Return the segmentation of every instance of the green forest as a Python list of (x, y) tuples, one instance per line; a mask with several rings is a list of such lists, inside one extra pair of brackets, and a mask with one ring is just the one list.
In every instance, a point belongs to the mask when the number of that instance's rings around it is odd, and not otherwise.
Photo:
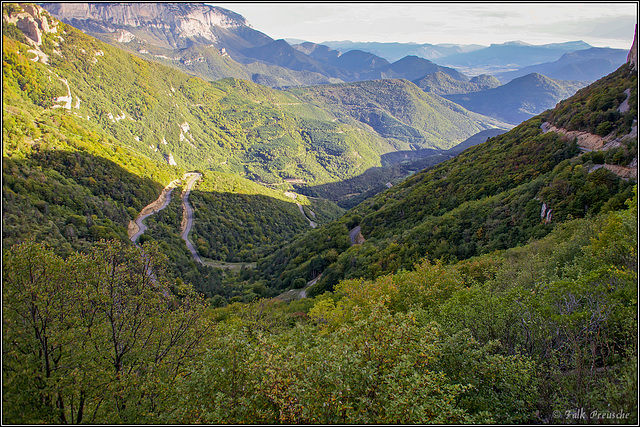
[[(275, 89), (236, 77), (209, 82), (120, 50), (53, 19), (40, 9), (51, 29), (35, 47), (14, 24), (3, 22), (2, 307), (2, 423), (14, 424), (638, 424), (638, 324), (637, 71), (627, 64), (543, 113), (499, 135), (499, 123), (467, 111), (402, 79)], [(132, 244), (132, 220), (188, 171), (202, 174), (188, 196), (195, 215), (189, 238), (203, 262), (196, 262), (180, 234), (185, 222), (181, 196), (186, 183), (179, 181), (167, 206), (145, 219), (146, 231)], [(605, 150), (586, 151), (577, 141), (544, 130), (546, 124), (618, 139)], [(496, 135), (463, 151), (444, 151), (485, 130)], [(3, 17), (24, 13), (29, 7), (4, 3)], [(636, 168), (635, 178), (619, 174), (617, 168)]]
[[(620, 414), (607, 422), (637, 424), (637, 194), (626, 203), (628, 209), (570, 221), (534, 243), (446, 265), (423, 260), (412, 270), (381, 276), (374, 280), (346, 280), (324, 295), (288, 303), (264, 299), (212, 309), (184, 282), (168, 283), (162, 279), (163, 256), (153, 243), (140, 249), (114, 241), (102, 241), (86, 254), (74, 253), (64, 260), (43, 244), (28, 241), (3, 252), (3, 421), (7, 423), (349, 423), (572, 423), (573, 408), (587, 408), (586, 422), (600, 422), (597, 413)], [(157, 280), (146, 274), (147, 265), (155, 268)]]

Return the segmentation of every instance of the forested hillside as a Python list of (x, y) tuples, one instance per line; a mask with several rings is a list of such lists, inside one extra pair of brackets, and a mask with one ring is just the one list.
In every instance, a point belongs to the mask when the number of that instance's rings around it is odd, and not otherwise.
[(65, 261), (41, 245), (30, 242), (3, 252), (3, 423), (211, 423), (321, 423), (444, 423), (574, 423), (574, 408), (584, 408), (585, 421), (637, 424), (637, 192), (624, 210), (567, 222), (536, 243), (448, 265), (423, 261), (415, 269), (369, 281), (344, 281), (331, 293), (290, 303), (264, 300), (209, 310), (183, 284), (176, 284), (179, 299), (168, 302), (157, 289), (168, 289), (166, 282), (151, 282), (145, 272), (146, 263), (161, 273), (162, 259), (153, 247), (145, 247), (145, 257), (135, 248), (109, 243), (85, 255), (74, 254)]
[(346, 115), (368, 126), (385, 139), (397, 143), (397, 149), (406, 149), (433, 148), (448, 149), (463, 141), (466, 137), (490, 128), (498, 128), (509, 129), (510, 125), (499, 120), (491, 120), (468, 111), (436, 95), (425, 93), (412, 83), (405, 80), (376, 80), (353, 83), (326, 85), (290, 89), (289, 91), (306, 102), (321, 106), (341, 118)]
[[(567, 424), (638, 424), (638, 329), (637, 58), (551, 109), (501, 134), (492, 123), (403, 79), (277, 90), (239, 79), (208, 82), (130, 55), (54, 20), (36, 5), (3, 3), (2, 366), (2, 424)], [(188, 219), (180, 195), (187, 170), (202, 175), (188, 196), (194, 219), (190, 237), (203, 262), (195, 260), (180, 234)], [(168, 205), (145, 220), (148, 229), (132, 244), (130, 223), (170, 185), (176, 185)], [(321, 196), (330, 195), (336, 200), (363, 200), (347, 211)], [(372, 183), (396, 177), (383, 193)], [(451, 147), (463, 143), (449, 152), (425, 147)], [(292, 192), (306, 187), (307, 195)]]
[[(524, 244), (533, 239), (541, 238), (562, 222), (622, 208), (624, 200), (629, 199), (634, 181), (621, 178), (601, 166), (605, 157), (620, 164), (631, 165), (637, 151), (637, 136), (633, 133), (611, 150), (582, 154), (577, 143), (552, 132), (544, 133), (540, 126), (571, 107), (579, 109), (572, 117), (592, 117), (592, 129), (607, 125), (609, 134), (627, 135), (637, 114), (636, 102), (628, 102), (629, 108), (623, 112), (616, 110), (627, 98), (625, 90), (637, 87), (637, 76), (626, 63), (615, 74), (590, 86), (558, 107), (523, 123), (512, 130), (465, 151), (456, 157), (412, 176), (403, 182), (355, 207), (339, 220), (313, 231), (259, 263), (259, 278), (277, 289), (287, 289), (298, 276), (311, 280), (322, 273), (322, 278), (308, 291), (316, 295), (330, 289), (343, 278), (356, 277), (370, 278), (400, 269), (409, 269), (423, 257), (449, 262)], [(359, 225), (365, 242), (354, 246), (349, 238), (349, 231)]]
[[(195, 123), (176, 125), (183, 139), (182, 144), (158, 142), (152, 149), (147, 146), (149, 137), (172, 120), (164, 116), (173, 98), (169, 86), (163, 96), (152, 86), (182, 82), (194, 92), (198, 87), (206, 94), (211, 85), (152, 63), (146, 63), (83, 35), (70, 27), (44, 33), (41, 47), (31, 44), (15, 25), (5, 22), (3, 41), (3, 243), (8, 246), (30, 238), (51, 244), (59, 255), (67, 257), (75, 251), (87, 252), (102, 239), (128, 240), (128, 225), (146, 205), (155, 200), (164, 186), (184, 173), (185, 167), (199, 164)], [(251, 261), (310, 228), (295, 202), (280, 189), (269, 188), (237, 175), (203, 169), (204, 178), (192, 195), (199, 207), (192, 238), (205, 260)], [(147, 220), (149, 229), (138, 242), (158, 241), (168, 258), (170, 275), (190, 281), (209, 298), (219, 292), (227, 298), (243, 294), (243, 288), (228, 283), (222, 292), (224, 274), (193, 263), (183, 241), (179, 236), (182, 214), (179, 198), (175, 196), (168, 208)], [(301, 197), (295, 200), (317, 215), (316, 222), (321, 223), (336, 218), (342, 210), (328, 201)], [(58, 54), (81, 55), (90, 47), (101, 47), (114, 56), (101, 67), (97, 56), (71, 61), (53, 60)], [(179, 162), (171, 166), (161, 154), (170, 145), (187, 147), (188, 161), (181, 161), (177, 150), (173, 153)], [(226, 99), (227, 107), (237, 109), (248, 98), (234, 94), (235, 100)], [(122, 102), (126, 111), (111, 120), (108, 113)], [(5, 13), (26, 14), (18, 6), (4, 5)], [(47, 44), (53, 53), (49, 60), (31, 60), (43, 54)], [(242, 87), (242, 82), (229, 81), (221, 85)], [(127, 84), (127, 73), (136, 78), (138, 83)], [(91, 66), (103, 79), (91, 78)], [(65, 45), (54, 35), (64, 32)], [(238, 210), (251, 211), (245, 219)], [(225, 203), (210, 201), (217, 196)], [(220, 128), (207, 131), (225, 133)], [(223, 142), (207, 138), (216, 145)], [(47, 19), (45, 11), (38, 19)]]
[(482, 91), (500, 86), (500, 81), (495, 77), (487, 75), (481, 75), (474, 77), (469, 81), (462, 81), (456, 80), (449, 76), (441, 72), (436, 72), (422, 77), (413, 81), (416, 85), (426, 92), (430, 92), (440, 95), (459, 94)]

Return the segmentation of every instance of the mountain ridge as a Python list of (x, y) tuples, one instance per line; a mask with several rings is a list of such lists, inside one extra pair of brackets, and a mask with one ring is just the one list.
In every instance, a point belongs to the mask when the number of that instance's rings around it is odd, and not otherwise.
[(505, 83), (515, 78), (534, 72), (542, 74), (554, 79), (584, 81), (591, 82), (614, 71), (622, 64), (626, 61), (626, 57), (628, 52), (622, 49), (600, 48), (591, 47), (593, 48), (564, 53), (557, 61), (528, 66), (515, 71), (500, 73), (495, 75), (498, 79)]
[[(433, 261), (461, 260), (482, 253), (505, 249), (521, 241), (541, 238), (556, 224), (605, 209), (619, 209), (630, 196), (635, 180), (630, 174), (622, 178), (614, 174), (616, 167), (601, 167), (604, 162), (637, 168), (637, 75), (631, 62), (623, 65), (615, 72), (582, 89), (555, 107), (524, 122), (509, 131), (466, 150), (454, 158), (424, 170), (353, 208), (341, 218), (307, 234), (258, 264), (257, 278), (272, 280), (278, 289), (286, 289), (293, 278), (301, 275), (310, 280), (321, 275), (314, 287), (307, 289), (307, 295), (320, 295), (345, 278), (372, 278), (384, 273), (407, 269), (426, 256)], [(577, 143), (547, 129), (544, 125), (547, 121), (564, 126), (618, 136), (620, 141), (603, 148), (607, 151), (581, 153)], [(346, 235), (356, 226), (360, 226), (365, 242), (361, 245), (351, 245)], [(611, 114), (615, 121), (608, 122), (605, 112), (617, 109), (620, 114)], [(633, 97), (628, 108), (622, 106)]]
[[(221, 7), (192, 3), (135, 3), (126, 5), (95, 3), (43, 3), (42, 7), (55, 15), (64, 15), (66, 21), (78, 23), (87, 20), (93, 21), (94, 25), (99, 28), (99, 22), (104, 21), (110, 25), (102, 27), (103, 32), (112, 32), (118, 27), (136, 27), (148, 25), (162, 30), (179, 31), (186, 40), (192, 37), (201, 37), (212, 42), (218, 41), (216, 36), (209, 27), (231, 28), (244, 27), (252, 27), (241, 15)], [(178, 42), (178, 44), (164, 47), (189, 47)]]
[(554, 107), (557, 102), (572, 95), (579, 89), (586, 85), (582, 82), (570, 82), (555, 80), (538, 73), (532, 73), (513, 79), (507, 84), (477, 92), (462, 94), (442, 95), (446, 98), (480, 114), (488, 112), (492, 116), (513, 124), (519, 123), (547, 109)]

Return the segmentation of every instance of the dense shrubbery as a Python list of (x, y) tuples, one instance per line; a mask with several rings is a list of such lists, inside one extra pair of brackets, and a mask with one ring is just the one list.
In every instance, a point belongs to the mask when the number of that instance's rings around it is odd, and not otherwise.
[[(574, 423), (567, 413), (582, 408), (589, 423), (602, 422), (593, 412), (626, 414), (621, 423), (637, 424), (637, 189), (625, 210), (567, 222), (532, 244), (448, 265), (423, 261), (412, 270), (368, 280), (341, 281), (334, 292), (286, 304), (274, 300), (230, 305), (205, 312), (181, 282), (172, 285), (181, 297), (170, 305), (153, 286), (139, 288), (150, 280), (142, 264), (157, 258), (141, 258), (138, 251), (111, 244), (88, 256), (73, 256), (63, 261), (33, 242), (3, 251), (3, 319), (6, 332), (3, 337), (4, 422), (17, 423), (75, 421), (145, 423), (382, 423), (386, 424), (465, 423)], [(152, 343), (165, 342), (168, 346), (162, 358), (154, 358), (156, 347), (143, 340), (131, 340), (138, 320)], [(113, 306), (107, 289), (118, 289), (123, 299)], [(34, 326), (22, 315), (35, 308), (38, 315)], [(147, 311), (126, 311), (138, 303), (154, 314), (140, 317)], [(120, 336), (107, 334), (113, 326), (123, 326)], [(115, 343), (115, 359), (107, 356)], [(27, 270), (42, 278), (34, 282)], [(186, 342), (165, 340), (172, 335)], [(132, 347), (116, 345), (132, 341)], [(110, 266), (116, 265), (115, 280)], [(157, 253), (145, 245), (146, 253)], [(91, 305), (99, 297), (102, 304)]]
[(142, 250), (116, 242), (100, 242), (86, 255), (75, 253), (64, 260), (55, 255), (52, 250), (31, 241), (3, 251), (3, 423), (121, 423), (154, 422), (162, 408), (170, 404), (175, 380), (184, 374), (186, 365), (198, 352), (198, 347), (208, 326), (202, 315), (204, 302), (186, 286), (180, 286), (178, 298), (169, 296), (168, 285), (162, 273), (163, 258), (155, 247), (148, 245)]
[(56, 246), (60, 254), (69, 254), (72, 248), (78, 250), (86, 248), (89, 243), (108, 238), (127, 239), (127, 225), (144, 206), (156, 198), (161, 186), (151, 180), (139, 178), (110, 161), (100, 157), (94, 157), (82, 151), (38, 151), (24, 159), (3, 158), (3, 243), (10, 244), (19, 242), (30, 236)]

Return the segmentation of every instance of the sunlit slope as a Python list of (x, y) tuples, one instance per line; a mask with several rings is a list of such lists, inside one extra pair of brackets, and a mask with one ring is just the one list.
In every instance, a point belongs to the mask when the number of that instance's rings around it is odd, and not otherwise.
[[(162, 151), (171, 144), (166, 137), (151, 149), (144, 143), (172, 119), (160, 114), (167, 111), (183, 111), (176, 101), (218, 95), (225, 107), (233, 111), (243, 95), (235, 95), (222, 99), (223, 90), (214, 91), (209, 84), (155, 64), (148, 63), (104, 45), (62, 24), (57, 24), (57, 29), (44, 34), (42, 46), (31, 45), (19, 29), (6, 23), (3, 38), (3, 242), (8, 245), (29, 238), (48, 242), (64, 255), (74, 250), (84, 250), (102, 238), (128, 240), (127, 225), (147, 204), (155, 200), (163, 187), (199, 164), (197, 156), (184, 163), (178, 155), (187, 156), (189, 152)], [(205, 213), (198, 214), (195, 228), (207, 230), (214, 218), (232, 222), (232, 226), (224, 227), (220, 236), (228, 242), (226, 252), (219, 248), (208, 249), (202, 254), (217, 259), (233, 259), (242, 251), (242, 259), (255, 259), (257, 251), (265, 251), (310, 228), (295, 202), (280, 189), (265, 187), (242, 176), (203, 169), (204, 177), (194, 194), (210, 198), (225, 197), (226, 203), (210, 205)], [(161, 215), (148, 219), (150, 230), (140, 240), (162, 240), (165, 253), (176, 263), (189, 261), (179, 234), (182, 212), (177, 198)], [(322, 223), (339, 215), (341, 210), (331, 203), (298, 197), (297, 202), (317, 214), (316, 223)], [(178, 122), (178, 144), (183, 134), (183, 146), (191, 147), (198, 142), (187, 122)], [(262, 214), (254, 221), (238, 221), (237, 209), (249, 207)], [(231, 81), (221, 84), (231, 92), (242, 90), (242, 81)], [(221, 129), (208, 129), (214, 136), (220, 134), (222, 143), (235, 142)], [(78, 57), (72, 62), (60, 59), (63, 54)], [(172, 91), (173, 84), (183, 89), (188, 95)], [(95, 46), (105, 49), (82, 56)], [(158, 89), (168, 84), (167, 92), (162, 97)], [(176, 165), (170, 165), (165, 156), (170, 154)], [(249, 232), (254, 240), (238, 238)], [(106, 56), (110, 59), (101, 65), (98, 59)], [(117, 105), (125, 105), (121, 110), (111, 109)], [(240, 126), (235, 132), (245, 133)], [(52, 57), (43, 52), (50, 49)]]
[(215, 83), (210, 83), (153, 62), (145, 61), (87, 36), (69, 26), (59, 23), (58, 32), (46, 34), (39, 51), (48, 56), (47, 63), (28, 61), (35, 56), (27, 52), (28, 46), (9, 39), (3, 46), (6, 73), (24, 63), (38, 72), (32, 75), (36, 83), (27, 85), (12, 74), (5, 75), (5, 100), (27, 97), (39, 107), (59, 109), (77, 117), (82, 126), (95, 124), (121, 143), (158, 162), (171, 163), (185, 169), (202, 168), (234, 173), (262, 182), (281, 182), (286, 178), (296, 178), (314, 182), (332, 181), (361, 172), (379, 162), (379, 154), (393, 149), (375, 134), (364, 134), (348, 126), (330, 122), (307, 127), (315, 132), (320, 143), (316, 144), (305, 135), (307, 128), (300, 118), (286, 112), (282, 105), (300, 102), (287, 94), (245, 81), (230, 79)]
[[(313, 184), (332, 182), (360, 174), (370, 167), (380, 165), (380, 155), (398, 149), (427, 146), (448, 147), (489, 126), (456, 106), (441, 99), (435, 104), (426, 101), (429, 96), (403, 82), (376, 83), (357, 97), (357, 115), (354, 120), (340, 120), (346, 112), (334, 110), (324, 103), (296, 97), (297, 93), (274, 90), (245, 80), (227, 79), (216, 82), (208, 82), (154, 62), (146, 61), (86, 35), (64, 23), (58, 23), (55, 31), (43, 34), (43, 40), (38, 49), (41, 86), (23, 87), (12, 79), (7, 80), (8, 98), (22, 91), (41, 107), (60, 108), (88, 123), (95, 123), (123, 144), (142, 153), (151, 159), (187, 169), (200, 168), (232, 173), (260, 182), (278, 184), (287, 179), (297, 179)], [(9, 68), (19, 61), (35, 59), (28, 47), (10, 40), (3, 49)], [(394, 94), (388, 101), (408, 109), (403, 114), (395, 110), (389, 116), (389, 104), (370, 110), (365, 97), (383, 88), (387, 88), (378, 96)], [(342, 103), (350, 102), (351, 94), (344, 92)], [(374, 127), (363, 126), (361, 122), (367, 122)]]
[(406, 80), (375, 80), (353, 83), (326, 85), (290, 89), (291, 93), (303, 100), (321, 106), (342, 118), (349, 118), (365, 125), (383, 137), (397, 144), (398, 149), (414, 149), (427, 148), (448, 149), (481, 131), (493, 128), (511, 128), (508, 124), (469, 111), (437, 95), (425, 93), (414, 84)]

